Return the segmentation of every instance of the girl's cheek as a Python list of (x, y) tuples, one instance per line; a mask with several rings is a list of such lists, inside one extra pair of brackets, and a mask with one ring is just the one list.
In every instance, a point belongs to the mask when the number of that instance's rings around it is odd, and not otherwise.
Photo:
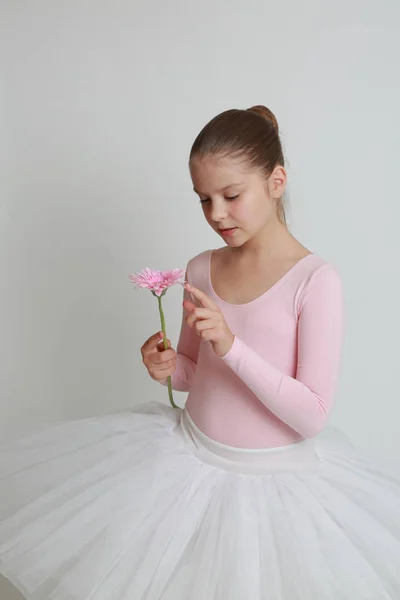
[(233, 217), (241, 221), (247, 220), (249, 216), (251, 213), (248, 208), (242, 205), (237, 205), (239, 206), (232, 207), (232, 209), (230, 212)]

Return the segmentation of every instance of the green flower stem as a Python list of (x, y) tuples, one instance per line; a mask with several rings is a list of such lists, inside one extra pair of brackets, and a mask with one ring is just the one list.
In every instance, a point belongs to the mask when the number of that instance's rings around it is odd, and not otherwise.
[[(164, 336), (163, 341), (165, 351), (168, 347), (166, 334), (165, 319), (162, 307), (162, 300), (161, 296), (157, 296), (158, 300), (159, 310), (161, 322), (162, 331)], [(169, 376), (167, 381), (168, 383), (168, 391), (170, 403), (173, 408), (178, 408), (174, 401), (173, 397), (172, 386), (171, 376)]]

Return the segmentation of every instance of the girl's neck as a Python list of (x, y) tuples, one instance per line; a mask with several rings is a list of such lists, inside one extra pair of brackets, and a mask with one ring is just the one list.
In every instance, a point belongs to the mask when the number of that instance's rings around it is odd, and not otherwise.
[(247, 260), (256, 261), (260, 260), (264, 261), (272, 260), (276, 258), (281, 258), (295, 254), (300, 253), (302, 248), (306, 250), (293, 236), (289, 231), (286, 225), (280, 222), (273, 222), (260, 231), (257, 235), (242, 246), (232, 249), (240, 260)]

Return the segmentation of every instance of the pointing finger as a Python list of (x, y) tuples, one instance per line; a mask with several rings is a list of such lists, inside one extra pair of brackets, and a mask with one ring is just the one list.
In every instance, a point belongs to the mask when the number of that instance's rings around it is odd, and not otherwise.
[(192, 294), (195, 298), (199, 300), (201, 304), (204, 308), (217, 309), (217, 305), (213, 302), (209, 296), (197, 288), (189, 284), (185, 284), (185, 289)]

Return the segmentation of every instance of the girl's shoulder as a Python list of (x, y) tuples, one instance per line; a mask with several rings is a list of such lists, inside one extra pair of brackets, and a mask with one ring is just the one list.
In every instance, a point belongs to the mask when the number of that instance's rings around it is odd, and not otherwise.
[(310, 254), (299, 262), (299, 275), (304, 284), (308, 284), (331, 279), (340, 280), (340, 274), (336, 265), (316, 254)]
[(210, 258), (213, 251), (212, 249), (208, 250), (205, 250), (193, 257), (189, 260), (186, 269), (186, 277), (189, 282), (200, 289), (202, 289), (202, 283), (205, 283), (208, 279), (209, 274)]
[(209, 249), (204, 251), (203, 251), (193, 257), (189, 259), (188, 264), (189, 267), (193, 269), (194, 268), (200, 268), (202, 265), (203, 267), (210, 262), (209, 261), (211, 255), (214, 251), (213, 249)]
[(321, 257), (312, 253), (305, 262), (304, 260), (297, 272), (297, 281), (294, 282), (295, 293), (297, 300), (297, 304), (299, 311), (307, 300), (317, 299), (320, 302), (336, 302), (340, 303), (342, 300), (342, 280), (337, 266)]

